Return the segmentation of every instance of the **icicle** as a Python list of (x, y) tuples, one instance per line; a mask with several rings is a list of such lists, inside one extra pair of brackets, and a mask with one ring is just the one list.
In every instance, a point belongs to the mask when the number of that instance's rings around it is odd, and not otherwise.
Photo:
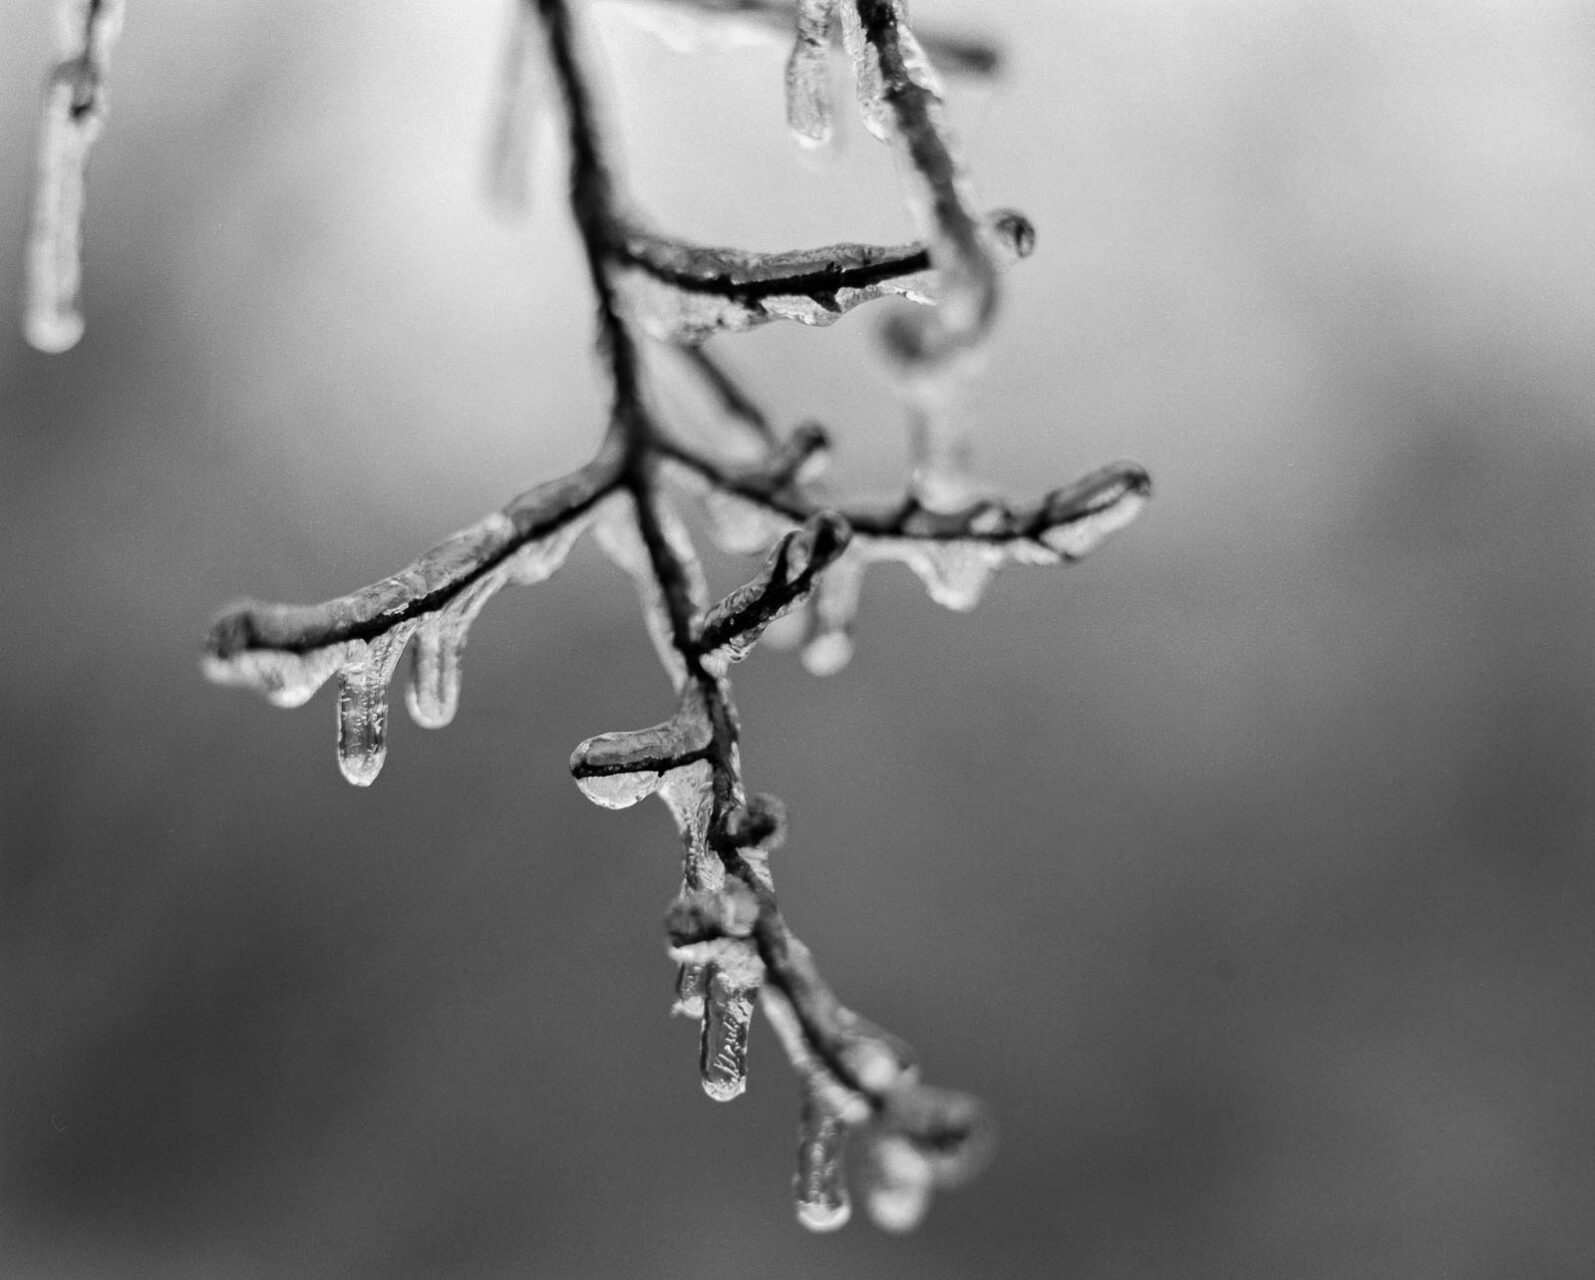
[(35, 191), (26, 262), (24, 330), (28, 343), (44, 353), (60, 353), (72, 348), (82, 336), (81, 290), (85, 176), (90, 149), (102, 131), (104, 116), (103, 78), (123, 23), (122, 0), (65, 0), (57, 5), (58, 44), (63, 60), (53, 72), (46, 88), (41, 117)]
[(829, 58), (829, 41), (837, 0), (799, 0), (797, 11), (797, 36), (786, 70), (787, 116), (790, 128), (802, 143), (812, 146), (823, 145), (831, 138), (833, 127)]
[(389, 632), (369, 642), (354, 641), (349, 644), (339, 673), (337, 750), (340, 768), (346, 780), (356, 786), (371, 786), (383, 766), (386, 750), (387, 688), (402, 651), (418, 623), (413, 621), (398, 623)]
[(615, 809), (628, 807), (659, 790), (666, 776), (700, 761), (713, 736), (697, 685), (688, 684), (676, 713), (669, 720), (644, 729), (601, 734), (582, 742), (571, 755), (570, 767), (579, 787), (589, 799), (603, 807)]
[(505, 44), (492, 118), (487, 175), (489, 201), (502, 212), (512, 215), (523, 214), (529, 208), (530, 176), (541, 143), (547, 140), (540, 137), (549, 121), (548, 77), (535, 15), (529, 5), (513, 0), (510, 31)]
[(748, 1037), (754, 1010), (754, 999), (763, 980), (763, 966), (750, 944), (741, 943), (739, 958), (715, 963), (710, 971), (701, 1030), (700, 1073), (705, 1092), (716, 1101), (730, 1101), (746, 1089)]
[(406, 691), (406, 703), (413, 720), (425, 728), (440, 728), (450, 724), (457, 711), (460, 686), (460, 664), (469, 628), (487, 602), (504, 585), (505, 573), (501, 570), (486, 575), (465, 589), (445, 607), (425, 619), (418, 628), (412, 650), (412, 672)]
[(885, 85), (878, 57), (866, 40), (855, 0), (841, 0), (839, 11), (843, 45), (852, 67), (856, 96), (863, 122), (868, 132), (878, 140), (887, 142), (893, 134), (890, 110), (885, 100)]
[(834, 674), (846, 666), (852, 655), (853, 645), (851, 633), (858, 606), (867, 559), (861, 551), (854, 549), (837, 560), (822, 577), (812, 597), (810, 633), (802, 652), (803, 665), (813, 674), (821, 676)]
[(24, 325), (27, 341), (38, 351), (55, 354), (68, 350), (78, 342), (85, 328), (80, 306), (84, 175), (90, 149), (103, 125), (92, 95), (82, 93), (83, 77), (93, 74), (82, 64), (73, 63), (56, 70), (46, 90), (41, 123), (34, 209), (27, 254), (27, 280)]
[(805, 1086), (799, 1128), (798, 1170), (793, 1181), (798, 1221), (810, 1231), (829, 1232), (844, 1226), (851, 1216), (851, 1206), (843, 1171), (843, 1162), (849, 1128), (825, 1103), (821, 1091)]

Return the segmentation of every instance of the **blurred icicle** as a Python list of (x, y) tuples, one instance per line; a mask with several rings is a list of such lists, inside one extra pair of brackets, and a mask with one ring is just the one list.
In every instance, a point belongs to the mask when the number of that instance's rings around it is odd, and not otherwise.
[(534, 12), (523, 0), (512, 0), (509, 34), (506, 38), (492, 111), (487, 171), (487, 191), (491, 205), (507, 215), (525, 214), (531, 203), (531, 178), (537, 157), (548, 140), (542, 135), (552, 129), (552, 105), (549, 92), (550, 77), (543, 52), (543, 41)]
[(800, 1115), (798, 1171), (793, 1179), (797, 1212), (801, 1224), (812, 1231), (826, 1232), (844, 1227), (851, 1215), (851, 1205), (843, 1171), (843, 1162), (849, 1129), (840, 1116), (827, 1106), (820, 1091), (805, 1084)]
[(786, 99), (788, 126), (805, 145), (818, 146), (829, 141), (834, 128), (829, 61), (830, 35), (838, 0), (797, 0), (796, 39), (786, 67)]
[(105, 109), (103, 83), (110, 56), (123, 25), (123, 0), (59, 0), (56, 9), (58, 47), (62, 59), (51, 73), (45, 90), (40, 127), (34, 198), (26, 259), (24, 330), (28, 343), (43, 353), (61, 353), (78, 343), (84, 330), (81, 302), (85, 176), (90, 150), (102, 131)]
[(908, 23), (903, 0), (843, 0), (841, 7), (843, 38), (853, 66), (856, 92), (865, 127), (879, 139), (893, 143), (911, 176), (908, 202), (937, 270), (939, 305), (936, 320), (923, 324), (926, 332), (919, 346), (930, 363), (954, 358), (960, 350), (981, 347), (987, 337), (997, 308), (997, 278), (992, 258), (982, 241), (972, 185), (958, 155), (946, 117), (940, 80)]
[[(636, 520), (634, 499), (627, 496), (618, 500), (613, 509), (598, 523), (595, 533), (597, 543), (609, 558), (633, 579), (643, 610), (645, 624), (661, 663), (679, 691), (686, 681), (688, 673), (684, 658), (675, 646), (674, 631), (666, 601)], [(700, 609), (708, 596), (701, 567), (684, 528), (665, 508), (661, 508), (668, 540), (679, 555), (695, 602)]]

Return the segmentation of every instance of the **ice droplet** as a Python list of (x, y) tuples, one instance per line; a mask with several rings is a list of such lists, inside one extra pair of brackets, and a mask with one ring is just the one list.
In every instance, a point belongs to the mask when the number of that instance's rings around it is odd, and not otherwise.
[(386, 750), (387, 687), (405, 644), (417, 625), (415, 621), (397, 623), (388, 633), (370, 641), (350, 641), (339, 674), (337, 707), (338, 723), (337, 751), (340, 768), (346, 780), (359, 787), (373, 784), (384, 763)]
[(843, 1160), (849, 1127), (826, 1106), (816, 1090), (805, 1086), (799, 1128), (798, 1169), (793, 1181), (798, 1221), (810, 1231), (825, 1232), (840, 1229), (851, 1217), (851, 1206), (843, 1171)]
[(758, 982), (746, 986), (745, 977), (717, 966), (710, 971), (701, 1030), (700, 1072), (703, 1086), (709, 1097), (718, 1101), (731, 1101), (746, 1089), (748, 1043)]
[(801, 143), (811, 146), (822, 145), (830, 139), (834, 128), (829, 59), (829, 36), (837, 0), (800, 0), (797, 10), (797, 37), (786, 68), (787, 122)]

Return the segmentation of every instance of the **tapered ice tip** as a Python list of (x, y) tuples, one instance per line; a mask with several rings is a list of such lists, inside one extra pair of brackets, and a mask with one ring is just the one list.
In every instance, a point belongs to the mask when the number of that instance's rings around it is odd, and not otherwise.
[(844, 1199), (839, 1202), (822, 1201), (812, 1202), (799, 1201), (796, 1206), (796, 1212), (799, 1223), (808, 1230), (818, 1233), (832, 1232), (844, 1226), (851, 1219), (851, 1203)]

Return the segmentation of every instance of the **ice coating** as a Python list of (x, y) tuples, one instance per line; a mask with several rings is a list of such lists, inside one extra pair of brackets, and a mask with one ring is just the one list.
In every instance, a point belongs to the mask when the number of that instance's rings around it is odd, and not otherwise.
[(660, 789), (666, 775), (700, 761), (713, 735), (698, 688), (688, 684), (675, 714), (668, 720), (644, 729), (600, 734), (581, 743), (572, 754), (570, 767), (579, 787), (589, 799), (606, 808), (626, 808)]
[(726, 597), (705, 616), (700, 639), (707, 658), (712, 656), (723, 661), (738, 661), (745, 657), (770, 623), (777, 620), (807, 600), (822, 573), (844, 552), (852, 532), (841, 518), (830, 512), (822, 512), (810, 518), (801, 529), (786, 534), (769, 553), (758, 577)]
[(787, 118), (789, 126), (800, 141), (809, 146), (823, 145), (830, 139), (833, 127), (829, 58), (830, 29), (834, 18), (837, 0), (799, 0), (797, 8), (797, 35), (786, 69)]

